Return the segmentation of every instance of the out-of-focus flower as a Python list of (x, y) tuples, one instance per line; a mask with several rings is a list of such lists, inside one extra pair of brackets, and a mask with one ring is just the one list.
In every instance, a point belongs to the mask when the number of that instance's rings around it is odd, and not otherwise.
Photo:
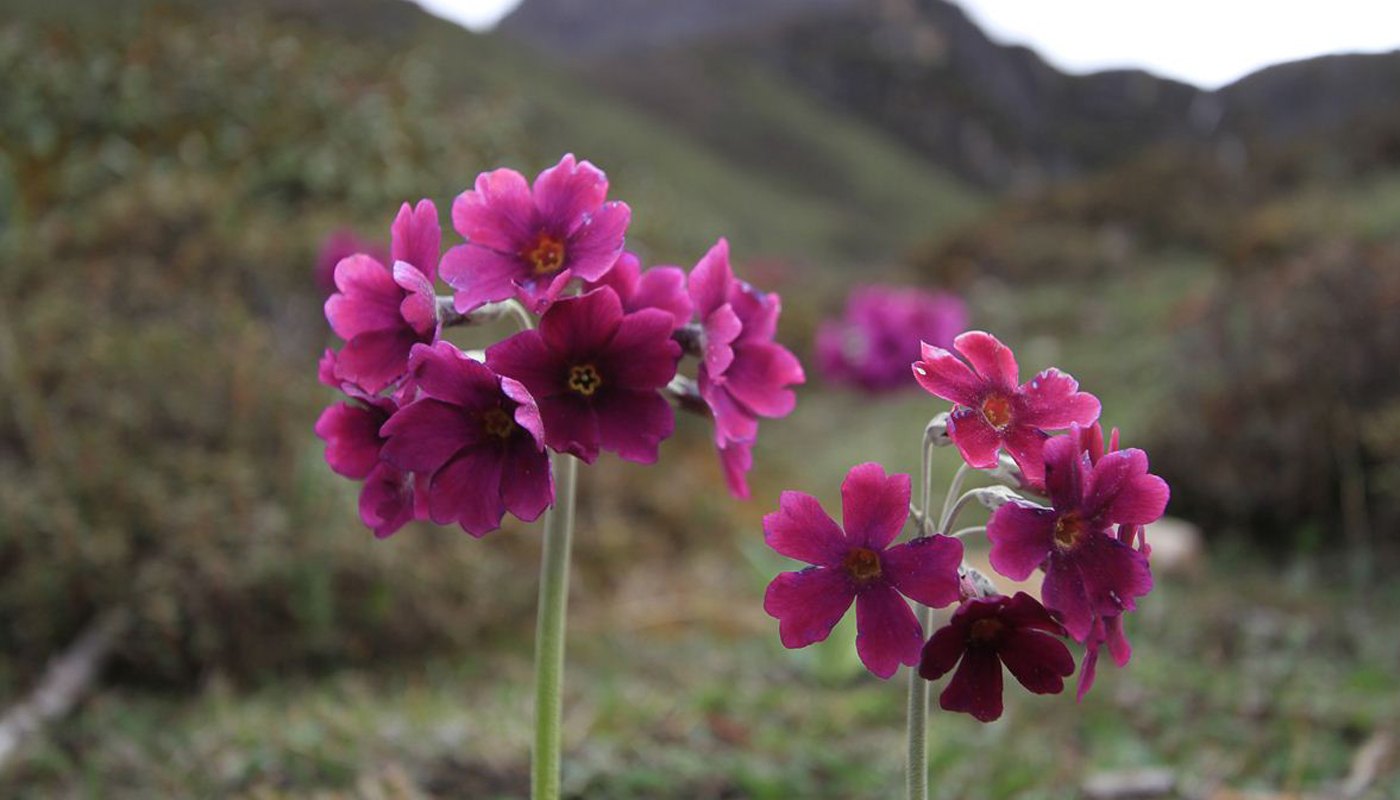
[(780, 573), (768, 586), (763, 609), (779, 621), (779, 635), (785, 647), (800, 648), (826, 639), (854, 601), (857, 615), (857, 652), (869, 671), (882, 678), (890, 678), (900, 666), (917, 664), (924, 631), (904, 597), (931, 607), (941, 607), (957, 601), (960, 595), (958, 568), (963, 552), (961, 541), (945, 536), (922, 537), (890, 548), (909, 515), (910, 479), (906, 474), (887, 476), (880, 464), (868, 463), (852, 468), (842, 485), (843, 527), (837, 525), (810, 494), (786, 490), (780, 497), (780, 510), (763, 518), (765, 541), (779, 554), (814, 565), (800, 571)]
[(689, 293), (703, 333), (704, 347), (697, 378), (699, 391), (715, 418), (715, 444), (720, 451), (731, 492), (740, 497), (749, 495), (744, 473), (752, 462), (746, 448), (739, 452), (737, 445), (751, 446), (756, 437), (759, 417), (778, 418), (791, 412), (797, 399), (789, 386), (804, 382), (805, 376), (798, 358), (773, 340), (782, 303), (776, 294), (763, 294), (733, 276), (727, 241), (721, 238), (699, 261), (689, 276)]
[(969, 319), (966, 303), (951, 294), (899, 287), (869, 286), (851, 291), (842, 318), (824, 323), (819, 329), (816, 342), (819, 364), (827, 380), (857, 386), (873, 393), (909, 387), (909, 364), (920, 359), (920, 341), (944, 348), (951, 347), (955, 336), (966, 328)]
[(438, 524), (458, 523), (466, 532), (478, 537), (498, 528), (506, 510), (525, 521), (534, 521), (553, 501), (553, 488), (548, 455), (544, 449), (544, 432), (537, 405), (526, 388), (514, 379), (499, 377), (484, 365), (469, 358), (447, 341), (415, 346), (409, 361), (410, 378), (418, 393), (417, 399), (397, 410), (382, 427), (384, 459), (425, 479), (428, 515)]
[(922, 360), (912, 364), (916, 380), (932, 394), (959, 406), (950, 417), (950, 435), (967, 463), (976, 469), (996, 468), (998, 451), (1004, 447), (1012, 456), (1027, 479), (1038, 486), (1043, 480), (1042, 450), (1049, 431), (1067, 428), (1073, 424), (1088, 425), (1097, 419), (1101, 410), (1098, 398), (1078, 390), (1077, 380), (1055, 369), (1048, 369), (1018, 387), (1018, 366), (1012, 351), (990, 334), (978, 330), (958, 335), (953, 347), (967, 359), (967, 364), (945, 349), (925, 343), (921, 347)]
[(674, 320), (674, 327), (679, 327), (689, 322), (692, 315), (692, 303), (686, 289), (686, 275), (681, 268), (673, 266), (657, 266), (643, 270), (638, 255), (625, 251), (612, 267), (598, 280), (584, 283), (585, 292), (604, 285), (612, 288), (618, 295), (625, 312), (629, 313), (647, 308), (654, 308), (669, 312)]
[(592, 463), (602, 448), (639, 463), (652, 463), (657, 459), (659, 443), (674, 431), (674, 411), (659, 391), (674, 377), (681, 349), (670, 337), (674, 321), (670, 313), (650, 308), (625, 315), (617, 293), (606, 286), (582, 295), (560, 299), (542, 316), (538, 330), (525, 331), (486, 349), (486, 363), (494, 372), (521, 382), (535, 398), (543, 420), (545, 440), (550, 447)]
[(936, 680), (957, 666), (957, 670), (940, 696), (940, 706), (945, 710), (968, 713), (984, 723), (1000, 718), (1003, 710), (1003, 664), (1026, 689), (1037, 694), (1055, 694), (1063, 690), (1064, 679), (1075, 672), (1074, 658), (1060, 638), (1067, 632), (1038, 601), (1023, 591), (1013, 597), (997, 596), (965, 600), (946, 625), (934, 633), (923, 648), (918, 671), (924, 679)]
[(382, 263), (388, 261), (390, 257), (389, 251), (380, 243), (361, 237), (351, 229), (339, 229), (328, 234), (322, 243), (314, 267), (314, 278), (317, 285), (327, 295), (334, 293), (336, 289), (334, 274), (336, 266), (341, 260), (358, 253), (363, 253)]
[(1045, 444), (1045, 481), (1053, 509), (1022, 503), (1010, 503), (996, 510), (987, 526), (992, 567), (1012, 580), (1025, 580), (1040, 566), (1047, 570), (1041, 598), (1047, 607), (1059, 613), (1066, 628), (1077, 641), (1086, 642), (1098, 621), (1135, 609), (1135, 599), (1151, 590), (1153, 581), (1146, 557), (1109, 530), (1114, 525), (1145, 525), (1162, 516), (1170, 493), (1163, 479), (1148, 473), (1147, 454), (1135, 448), (1108, 453), (1092, 465), (1076, 434), (1056, 437)]
[(436, 274), (441, 235), (436, 208), (430, 200), (421, 200), (415, 209), (404, 203), (392, 226), (392, 271), (370, 255), (356, 254), (341, 260), (335, 269), (335, 283), (339, 290), (325, 301), (325, 314), (335, 333), (347, 342), (335, 361), (336, 376), (375, 394), (401, 377), (406, 370), (409, 353), (414, 344), (433, 342), (439, 333), (433, 282)]
[(613, 266), (622, 252), (631, 209), (623, 202), (605, 202), (609, 181), (601, 170), (568, 154), (555, 166), (541, 172), (531, 186), (521, 174), (508, 168), (479, 174), (474, 189), (461, 193), (453, 203), (452, 215), (454, 226), (468, 243), (451, 249), (443, 258), (443, 279), (456, 289), (455, 301), (458, 312), (467, 312), (485, 303), (517, 297), (535, 313), (541, 313), (557, 298), (573, 277), (596, 282)]

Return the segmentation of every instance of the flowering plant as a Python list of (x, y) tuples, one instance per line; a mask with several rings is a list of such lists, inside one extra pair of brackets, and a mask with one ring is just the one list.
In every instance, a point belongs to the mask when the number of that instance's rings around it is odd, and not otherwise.
[[(763, 609), (778, 620), (782, 644), (797, 649), (825, 639), (855, 601), (858, 655), (870, 672), (887, 680), (904, 664), (909, 670), (908, 798), (927, 797), (926, 718), (928, 683), (953, 673), (939, 697), (940, 707), (990, 723), (1003, 713), (1003, 665), (1025, 689), (1037, 694), (1058, 694), (1076, 668), (1066, 638), (1084, 645), (1077, 695), (1082, 699), (1093, 683), (1099, 648), (1104, 644), (1119, 667), (1131, 656), (1121, 620), (1153, 586), (1143, 527), (1162, 516), (1170, 493), (1164, 480), (1149, 473), (1147, 455), (1138, 449), (1119, 449), (1116, 429), (1106, 445), (1098, 420), (1101, 403), (1063, 372), (1049, 368), (1022, 385), (1013, 352), (990, 334), (974, 330), (955, 337), (952, 352), (925, 342), (912, 369), (918, 385), (954, 406), (933, 418), (924, 431), (920, 503), (913, 503), (909, 476), (887, 476), (878, 463), (853, 467), (842, 486), (843, 525), (838, 526), (809, 494), (784, 492), (778, 510), (763, 518), (765, 540), (776, 552), (814, 566), (777, 575), (768, 587)], [(962, 560), (964, 537), (986, 535), (993, 569), (1010, 580), (1025, 581), (1037, 570), (1045, 572), (1039, 599), (1023, 591), (1009, 597), (998, 593), (991, 580)], [(954, 444), (963, 459), (938, 514), (932, 510), (930, 470), (934, 448)], [(988, 525), (954, 529), (960, 512), (974, 502), (993, 510)], [(947, 624), (931, 632), (933, 609), (957, 604)], [(961, 491), (972, 472), (981, 472), (992, 485)], [(914, 534), (906, 543), (893, 544), (912, 519)]]
[[(362, 522), (382, 539), (416, 518), (457, 525), (476, 538), (499, 529), (507, 512), (526, 523), (545, 516), (536, 648), (536, 696), (532, 788), (534, 798), (559, 797), (560, 701), (569, 558), (578, 462), (592, 464), (604, 450), (638, 463), (653, 464), (675, 425), (673, 406), (711, 416), (723, 473), (733, 495), (745, 497), (759, 417), (783, 417), (795, 407), (791, 386), (805, 381), (798, 359), (774, 340), (781, 301), (734, 278), (727, 241), (721, 239), (688, 274), (676, 266), (643, 268), (638, 257), (624, 250), (631, 210), (625, 203), (607, 200), (608, 178), (594, 165), (568, 155), (530, 182), (510, 168), (484, 173), (452, 203), (451, 218), (464, 243), (443, 252), (438, 208), (429, 200), (403, 205), (391, 228), (390, 265), (382, 254), (350, 253), (333, 266), (334, 292), (325, 303), (326, 318), (345, 345), (321, 359), (320, 380), (345, 395), (315, 422), (333, 471), (363, 483), (359, 503)], [(444, 338), (445, 330), (506, 318), (515, 320), (521, 331), (482, 350), (462, 350)], [(686, 354), (698, 361), (693, 379), (677, 371)], [(437, 296), (438, 275), (455, 291)]]

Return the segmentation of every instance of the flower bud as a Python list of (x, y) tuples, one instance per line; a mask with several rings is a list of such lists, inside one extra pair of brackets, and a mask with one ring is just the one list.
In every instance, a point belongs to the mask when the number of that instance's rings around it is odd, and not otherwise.
[(950, 413), (944, 412), (933, 417), (927, 425), (924, 434), (924, 441), (937, 447), (949, 446), (953, 443), (950, 435), (948, 425)]
[(983, 506), (994, 511), (1011, 502), (1026, 502), (1022, 497), (1009, 487), (1003, 486), (991, 486), (972, 490), (973, 497)]

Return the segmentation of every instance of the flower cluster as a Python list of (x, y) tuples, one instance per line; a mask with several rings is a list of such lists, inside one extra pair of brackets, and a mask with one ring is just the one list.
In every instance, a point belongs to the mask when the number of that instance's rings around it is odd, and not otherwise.
[(909, 388), (909, 364), (919, 358), (919, 342), (924, 341), (943, 347), (951, 346), (954, 337), (967, 328), (968, 312), (965, 302), (952, 294), (891, 286), (871, 285), (852, 290), (841, 318), (824, 322), (817, 331), (816, 353), (823, 376), (829, 381), (853, 386), (874, 393)]
[[(1098, 421), (1100, 403), (1069, 376), (1051, 368), (1021, 385), (1013, 352), (988, 333), (970, 332), (957, 336), (952, 345), (966, 360), (927, 342), (912, 369), (919, 385), (955, 406), (929, 429), (945, 427), (968, 467), (1049, 501), (1047, 505), (1020, 496), (1004, 485), (971, 490), (935, 519), (927, 508), (914, 515), (920, 534), (906, 543), (891, 546), (911, 516), (909, 477), (887, 477), (877, 464), (853, 468), (842, 488), (844, 529), (837, 526), (808, 494), (784, 492), (779, 511), (764, 518), (765, 539), (776, 552), (815, 565), (801, 571), (781, 573), (768, 587), (764, 609), (779, 621), (780, 638), (790, 648), (824, 640), (854, 600), (857, 608), (857, 651), (870, 672), (887, 679), (904, 663), (931, 681), (953, 672), (939, 705), (990, 722), (1002, 714), (1003, 665), (1029, 692), (1059, 693), (1076, 666), (1063, 638), (1072, 638), (1086, 647), (1079, 669), (1079, 697), (1092, 685), (1100, 646), (1107, 646), (1116, 664), (1125, 665), (1130, 652), (1121, 621), (1153, 586), (1143, 528), (1163, 514), (1170, 493), (1164, 480), (1148, 472), (1147, 456), (1139, 449), (1119, 449), (1116, 429), (1106, 445)], [(949, 534), (958, 512), (971, 499), (995, 509), (986, 527), (992, 567), (1004, 577), (1023, 582), (1039, 569), (1045, 573), (1039, 599), (1021, 591), (1011, 597), (997, 594), (987, 579), (962, 562), (962, 541)], [(904, 598), (933, 609), (958, 603), (949, 622), (925, 640), (923, 626)], [(1016, 469), (1001, 465), (1000, 450), (1007, 450)]]
[[(476, 537), (498, 528), (506, 512), (530, 522), (554, 503), (554, 487), (548, 449), (591, 463), (605, 450), (635, 462), (652, 463), (676, 424), (672, 403), (712, 415), (724, 474), (734, 494), (744, 496), (758, 417), (780, 417), (791, 411), (803, 371), (795, 356), (774, 341), (780, 300), (734, 279), (723, 239), (689, 273), (669, 265), (644, 270), (637, 256), (623, 250), (631, 211), (625, 203), (607, 200), (608, 178), (593, 165), (569, 155), (531, 181), (509, 168), (484, 173), (452, 203), (452, 223), (465, 242), (444, 252), (439, 214), (431, 200), (403, 206), (392, 225), (388, 257), (365, 253), (346, 254), (333, 267), (335, 291), (325, 303), (326, 318), (345, 345), (322, 358), (320, 378), (347, 398), (324, 410), (314, 430), (326, 443), (327, 460), (337, 473), (364, 482), (360, 499), (361, 520), (379, 536), (388, 536), (416, 517), (459, 526)], [(443, 338), (444, 328), (496, 319), (512, 313), (525, 321), (524, 330), (481, 351), (465, 352)], [(693, 380), (677, 374), (686, 352), (700, 361)], [(454, 293), (440, 298), (434, 289), (439, 273)]]

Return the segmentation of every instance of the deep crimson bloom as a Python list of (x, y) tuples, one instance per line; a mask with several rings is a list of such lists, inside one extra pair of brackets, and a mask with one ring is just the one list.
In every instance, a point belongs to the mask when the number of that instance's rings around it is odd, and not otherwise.
[(643, 270), (638, 255), (625, 251), (612, 267), (597, 281), (585, 282), (585, 291), (607, 285), (618, 294), (625, 312), (629, 313), (647, 308), (654, 308), (669, 312), (675, 321), (673, 327), (679, 327), (689, 322), (692, 315), (692, 303), (686, 288), (686, 275), (681, 268), (673, 266), (658, 266)]
[(1005, 447), (1030, 482), (1039, 485), (1043, 479), (1042, 450), (1050, 430), (1064, 429), (1073, 424), (1088, 425), (1097, 419), (1101, 410), (1098, 398), (1078, 390), (1078, 381), (1054, 368), (1043, 371), (1026, 384), (1018, 386), (1018, 366), (1012, 351), (990, 334), (978, 330), (958, 335), (953, 347), (967, 359), (972, 368), (945, 349), (925, 343), (921, 346), (922, 360), (912, 364), (916, 379), (929, 393), (960, 406), (951, 415), (949, 433), (968, 464), (981, 470), (996, 467), (998, 450)]
[[(355, 402), (339, 402), (325, 409), (315, 423), (314, 432), (326, 442), (326, 460), (335, 472), (351, 479), (364, 481), (359, 499), (359, 510), (363, 523), (380, 538), (390, 536), (415, 516), (415, 488), (411, 475), (381, 458), (385, 440), (380, 434), (380, 428), (398, 408), (393, 398), (367, 395), (350, 383), (342, 386)], [(324, 383), (335, 363), (330, 350), (322, 361), (321, 375)]]
[(660, 392), (675, 375), (681, 347), (670, 338), (673, 323), (670, 313), (651, 308), (624, 315), (620, 300), (612, 288), (602, 287), (579, 296), (560, 299), (542, 316), (538, 330), (524, 331), (487, 349), (487, 365), (498, 374), (520, 381), (536, 399), (544, 424), (544, 437), (549, 447), (592, 463), (602, 448), (639, 463), (652, 463), (657, 459), (659, 443), (674, 431), (674, 411)]
[(317, 285), (328, 295), (336, 291), (334, 276), (335, 268), (341, 260), (358, 253), (364, 253), (381, 262), (387, 261), (390, 257), (389, 251), (380, 243), (363, 238), (350, 229), (339, 229), (328, 234), (324, 240), (318, 253), (313, 274)]
[(920, 357), (920, 340), (941, 347), (951, 347), (955, 336), (966, 329), (968, 318), (966, 303), (951, 294), (930, 292), (915, 288), (872, 285), (855, 289), (850, 293), (843, 317), (823, 323), (818, 331), (816, 345), (819, 362), (826, 379), (877, 392), (909, 387), (909, 364)]
[(404, 470), (416, 473), (425, 480), (428, 515), (437, 524), (458, 523), (466, 532), (478, 537), (498, 528), (507, 509), (521, 520), (534, 521), (553, 501), (553, 484), (539, 411), (527, 388), (515, 380), (498, 376), (486, 366), (469, 358), (448, 342), (415, 346), (409, 360), (410, 379), (418, 392), (417, 399), (398, 410), (379, 431), (387, 439), (382, 457)]
[(478, 175), (474, 189), (464, 192), (455, 199), (452, 211), (454, 227), (469, 243), (450, 249), (443, 260), (443, 278), (456, 289), (456, 309), (465, 313), (484, 303), (500, 301), (516, 296), (535, 313), (541, 313), (558, 297), (573, 276), (596, 282), (611, 268), (621, 254), (631, 209), (623, 202), (605, 202), (609, 182), (603, 172), (587, 161), (578, 161), (569, 153), (556, 166), (542, 171), (531, 185), (515, 170), (500, 169)]
[(733, 276), (727, 241), (721, 238), (700, 260), (689, 276), (689, 292), (704, 335), (704, 351), (697, 377), (698, 389), (715, 418), (715, 442), (721, 453), (731, 491), (741, 498), (749, 494), (743, 473), (751, 459), (734, 446), (751, 445), (757, 435), (758, 417), (778, 418), (790, 413), (795, 405), (795, 395), (788, 386), (804, 382), (805, 376), (798, 358), (774, 341), (781, 302), (777, 294), (763, 294)]
[(953, 615), (948, 624), (934, 633), (922, 650), (918, 673), (925, 679), (936, 680), (957, 666), (957, 670), (940, 696), (940, 705), (944, 710), (968, 713), (982, 722), (991, 722), (1002, 715), (1003, 664), (1026, 689), (1037, 694), (1055, 694), (1063, 690), (1065, 678), (1074, 673), (1074, 659), (1061, 639), (1066, 631), (1039, 602), (1022, 591), (1013, 597), (996, 596), (966, 600)]
[(1146, 594), (1153, 586), (1147, 558), (1109, 530), (1113, 525), (1142, 526), (1161, 517), (1170, 494), (1162, 478), (1149, 474), (1146, 454), (1136, 448), (1107, 453), (1094, 464), (1081, 448), (1081, 437), (1077, 434), (1052, 438), (1044, 447), (1046, 485), (1053, 509), (1013, 502), (994, 511), (986, 532), (991, 543), (990, 562), (998, 572), (1014, 580), (1026, 580), (1038, 566), (1047, 570), (1041, 596), (1047, 607), (1060, 613), (1067, 629), (1077, 641), (1086, 641), (1098, 620), (1135, 609), (1135, 598)]
[(442, 239), (436, 208), (430, 200), (421, 200), (414, 209), (404, 203), (391, 228), (393, 271), (368, 254), (356, 254), (341, 260), (335, 269), (335, 283), (340, 291), (326, 300), (324, 312), (334, 331), (347, 343), (336, 359), (336, 376), (375, 394), (402, 376), (413, 344), (434, 342), (439, 330), (433, 286)]
[(869, 463), (852, 468), (842, 485), (843, 531), (812, 496), (792, 490), (781, 493), (780, 510), (763, 518), (765, 541), (779, 554), (815, 565), (800, 571), (781, 573), (767, 586), (763, 610), (779, 621), (780, 638), (787, 648), (800, 648), (826, 639), (854, 601), (857, 609), (857, 653), (870, 672), (884, 679), (893, 675), (901, 664), (917, 664), (924, 629), (904, 598), (936, 608), (958, 601), (962, 542), (947, 536), (922, 537), (890, 548), (909, 515), (910, 476), (898, 474), (887, 477), (881, 465)]

